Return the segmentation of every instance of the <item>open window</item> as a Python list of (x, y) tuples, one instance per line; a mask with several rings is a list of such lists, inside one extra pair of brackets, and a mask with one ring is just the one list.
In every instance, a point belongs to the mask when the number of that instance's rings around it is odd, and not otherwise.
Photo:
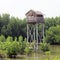
[(43, 15), (37, 15), (37, 17), (43, 17)]

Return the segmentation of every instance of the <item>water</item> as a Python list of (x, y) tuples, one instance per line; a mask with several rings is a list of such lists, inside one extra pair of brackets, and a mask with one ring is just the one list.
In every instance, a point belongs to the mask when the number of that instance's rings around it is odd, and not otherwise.
[(21, 56), (20, 54), (19, 58), (15, 59), (10, 59), (13, 60), (46, 60), (47, 57), (49, 57), (49, 60), (53, 60), (56, 56), (60, 59), (60, 45), (52, 45), (51, 47), (50, 45), (51, 54), (47, 55), (41, 51), (37, 53), (31, 53), (33, 54), (29, 56), (27, 55), (23, 55)]

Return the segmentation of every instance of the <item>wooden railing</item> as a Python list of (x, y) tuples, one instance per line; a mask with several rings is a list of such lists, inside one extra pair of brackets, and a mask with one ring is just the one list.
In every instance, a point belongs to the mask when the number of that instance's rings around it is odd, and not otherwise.
[(37, 22), (41, 23), (44, 22), (44, 18), (42, 17), (35, 17), (31, 16), (33, 17), (27, 17), (27, 22)]

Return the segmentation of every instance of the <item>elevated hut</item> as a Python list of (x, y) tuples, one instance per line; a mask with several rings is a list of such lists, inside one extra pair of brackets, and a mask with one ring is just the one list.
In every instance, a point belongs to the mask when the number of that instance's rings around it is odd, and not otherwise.
[[(38, 26), (40, 22), (42, 25), (42, 35), (44, 38), (44, 18), (43, 13), (39, 11), (30, 10), (25, 14), (26, 16), (27, 28), (27, 41), (29, 41), (29, 37), (30, 37), (30, 41), (35, 40), (36, 42), (37, 50), (38, 48), (38, 37), (39, 35), (38, 30)], [(29, 25), (30, 25), (30, 26), (29, 27)]]

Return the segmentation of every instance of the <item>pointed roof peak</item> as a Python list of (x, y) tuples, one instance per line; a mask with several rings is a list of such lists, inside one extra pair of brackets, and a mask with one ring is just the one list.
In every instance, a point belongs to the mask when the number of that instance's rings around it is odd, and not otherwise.
[(31, 12), (36, 14), (37, 15), (45, 15), (40, 11), (35, 11), (31, 9), (31, 10), (28, 11), (25, 15), (29, 14)]

